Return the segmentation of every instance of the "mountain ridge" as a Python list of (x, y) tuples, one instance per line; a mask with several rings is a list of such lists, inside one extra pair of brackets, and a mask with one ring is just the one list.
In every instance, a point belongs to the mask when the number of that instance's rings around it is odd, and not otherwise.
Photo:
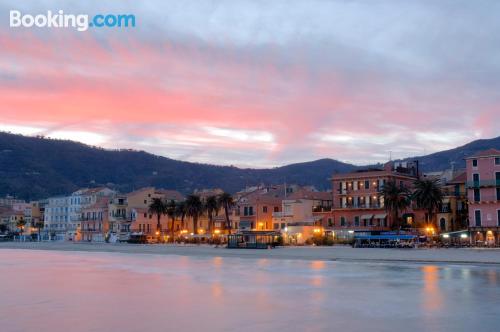
[[(297, 163), (272, 168), (256, 169), (198, 163), (177, 160), (142, 151), (127, 149), (110, 150), (98, 147), (93, 147), (79, 142), (18, 135), (0, 131), (0, 197), (10, 194), (28, 200), (44, 198), (69, 193), (81, 187), (90, 187), (100, 185), (106, 185), (123, 192), (131, 191), (146, 186), (153, 186), (179, 190), (184, 193), (190, 193), (197, 189), (218, 187), (233, 193), (246, 187), (259, 184), (295, 183), (301, 185), (313, 185), (322, 190), (330, 189), (329, 177), (333, 174), (352, 171), (368, 167), (354, 165), (329, 158), (323, 158), (313, 161)], [(488, 148), (500, 148), (500, 137), (477, 140), (456, 148), (435, 153), (429, 155), (403, 159), (408, 160), (420, 159), (423, 171), (430, 171), (449, 168), (450, 162), (455, 162), (456, 169), (464, 166), (463, 157)]]

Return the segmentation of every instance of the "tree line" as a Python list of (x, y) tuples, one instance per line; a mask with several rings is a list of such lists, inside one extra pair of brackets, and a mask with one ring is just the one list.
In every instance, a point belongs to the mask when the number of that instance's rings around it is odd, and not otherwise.
[(231, 230), (231, 224), (229, 216), (229, 212), (235, 205), (233, 197), (228, 193), (225, 192), (218, 195), (212, 195), (203, 200), (197, 195), (193, 194), (187, 196), (186, 200), (182, 201), (175, 201), (173, 200), (167, 201), (161, 198), (153, 198), (149, 207), (149, 213), (156, 216), (157, 220), (157, 234), (161, 238), (161, 225), (160, 221), (162, 216), (168, 216), (169, 220), (167, 224), (169, 235), (169, 241), (175, 242), (175, 220), (181, 219), (181, 228), (184, 229), (185, 225), (185, 218), (190, 217), (193, 221), (194, 234), (198, 234), (198, 221), (200, 217), (206, 213), (208, 220), (208, 232), (211, 233), (214, 228), (214, 219), (222, 208), (225, 216), (225, 223), (224, 228), (230, 232)]

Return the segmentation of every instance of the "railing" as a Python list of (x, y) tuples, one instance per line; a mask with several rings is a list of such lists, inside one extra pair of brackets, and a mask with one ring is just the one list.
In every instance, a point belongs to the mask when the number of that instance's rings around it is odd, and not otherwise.
[(272, 215), (273, 218), (277, 218), (290, 217), (294, 215), (292, 213), (280, 212), (273, 212)]
[(450, 213), (451, 211), (451, 205), (450, 203), (446, 203), (439, 207), (438, 212), (441, 213)]
[(383, 186), (373, 186), (375, 187), (370, 187), (367, 189), (366, 189), (363, 187), (359, 187), (356, 189), (351, 188), (341, 189), (337, 189), (338, 194), (343, 195), (345, 195), (352, 192), (364, 192), (368, 193), (373, 192), (381, 192), (383, 188)]
[(339, 208), (343, 208), (348, 209), (352, 208), (353, 209), (375, 209), (384, 208), (384, 205), (382, 204), (367, 204), (369, 205), (363, 204), (344, 204), (339, 207)]
[(473, 197), (469, 200), (469, 204), (479, 203), (486, 202), (496, 202), (500, 201), (500, 197), (499, 197), (495, 195), (480, 195), (479, 200), (477, 200)]
[(313, 212), (328, 212), (332, 210), (332, 206), (317, 206), (313, 207)]
[(486, 180), (472, 181), (468, 181), (467, 184), (467, 188), (471, 188), (488, 187), (500, 187), (500, 180), (498, 180), (492, 179), (494, 180)]

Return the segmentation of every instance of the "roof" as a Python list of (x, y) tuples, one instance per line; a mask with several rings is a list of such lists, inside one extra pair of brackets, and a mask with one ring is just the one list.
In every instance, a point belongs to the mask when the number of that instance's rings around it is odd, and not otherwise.
[(453, 179), (448, 182), (448, 184), (454, 184), (465, 183), (467, 180), (467, 175), (466, 171), (462, 171), (456, 175)]
[(172, 200), (179, 201), (184, 200), (184, 197), (179, 191), (173, 190), (159, 189), (154, 192), (161, 195), (162, 195), (168, 200)]
[(487, 150), (481, 151), (472, 156), (464, 158), (467, 159), (476, 158), (495, 157), (500, 157), (500, 150), (492, 148)]
[(305, 189), (300, 189), (296, 192), (292, 193), (285, 198), (290, 199), (303, 199), (322, 200), (333, 200), (333, 197), (332, 192), (316, 191), (312, 191)]
[(107, 208), (110, 200), (109, 197), (103, 196), (105, 197), (99, 197), (96, 202), (96, 203), (93, 204), (84, 208), (83, 210), (90, 210), (100, 208)]

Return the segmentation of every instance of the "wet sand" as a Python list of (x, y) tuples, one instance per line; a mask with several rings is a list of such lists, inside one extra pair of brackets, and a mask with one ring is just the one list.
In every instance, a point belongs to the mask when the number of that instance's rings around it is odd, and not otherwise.
[(230, 249), (205, 245), (146, 245), (124, 244), (93, 243), (45, 242), (40, 243), (32, 242), (19, 243), (15, 242), (0, 243), (0, 249), (22, 249), (93, 252), (110, 252), (144, 254), (174, 255), (187, 256), (210, 257), (267, 258), (271, 259), (294, 260), (345, 261), (394, 262), (437, 263), (466, 264), (487, 264), (500, 265), (500, 249), (460, 248), (418, 249), (405, 249), (353, 248), (346, 246), (320, 247), (282, 247), (269, 250), (249, 249)]

